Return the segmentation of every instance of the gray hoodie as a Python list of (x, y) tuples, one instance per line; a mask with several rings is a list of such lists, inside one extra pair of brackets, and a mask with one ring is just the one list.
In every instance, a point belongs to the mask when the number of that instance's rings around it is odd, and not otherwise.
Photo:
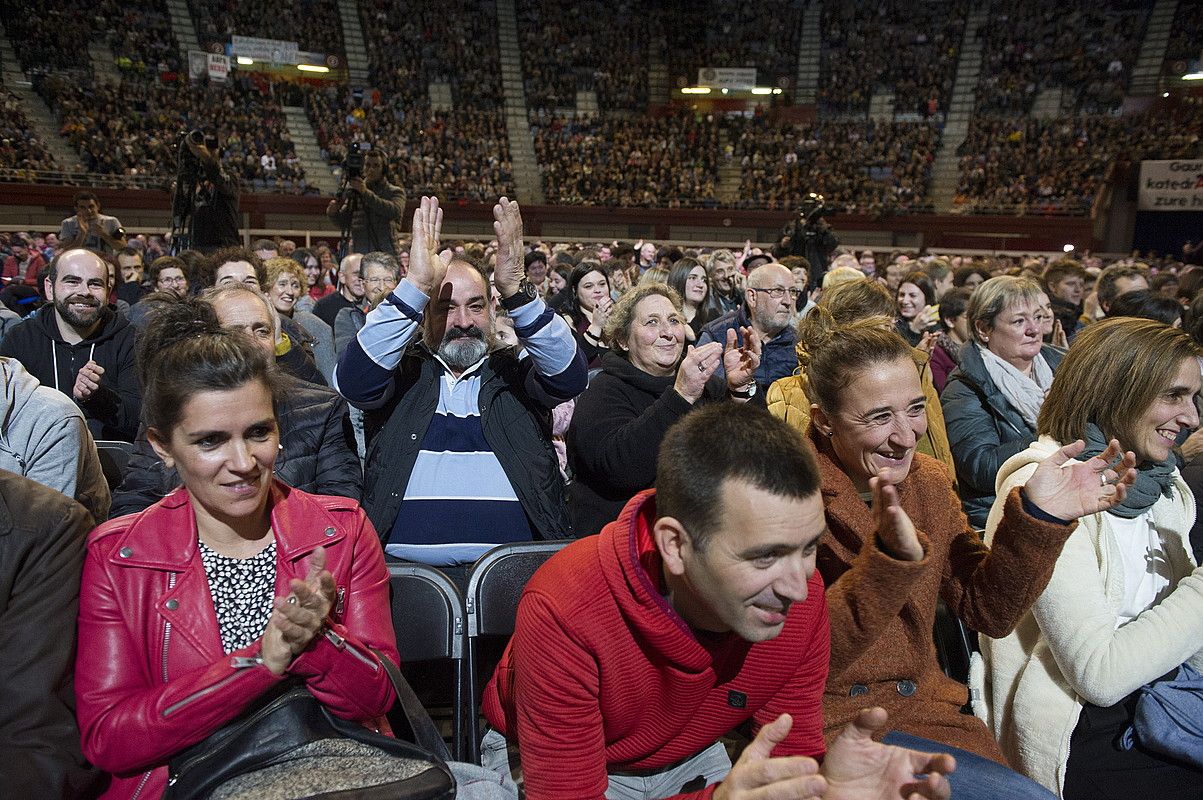
[(0, 390), (3, 400), (0, 410), (0, 468), (23, 476), (57, 490), (81, 503), (98, 522), (107, 519), (111, 497), (92, 436), (78, 407), (64, 394), (42, 386), (16, 359), (0, 357)]

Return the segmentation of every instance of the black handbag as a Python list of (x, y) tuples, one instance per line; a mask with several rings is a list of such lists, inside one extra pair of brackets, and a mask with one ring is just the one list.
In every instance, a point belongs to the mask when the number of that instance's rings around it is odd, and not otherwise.
[(168, 784), (163, 800), (206, 800), (210, 798), (286, 797), (301, 800), (450, 800), (456, 796), (455, 781), (445, 762), (450, 759), (445, 743), (398, 668), (379, 651), (372, 650), (391, 678), (399, 700), (388, 716), (397, 738), (385, 736), (333, 715), (297, 680), (287, 681), (255, 701), (235, 719), (170, 760)]

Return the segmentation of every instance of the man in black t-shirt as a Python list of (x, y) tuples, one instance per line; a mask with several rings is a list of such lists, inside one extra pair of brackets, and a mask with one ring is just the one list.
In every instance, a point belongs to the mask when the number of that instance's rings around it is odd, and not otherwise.
[(313, 313), (333, 328), (338, 314), (343, 308), (363, 308), (365, 289), (359, 269), (363, 254), (349, 254), (341, 260), (338, 276), (338, 290), (317, 301), (314, 306)]

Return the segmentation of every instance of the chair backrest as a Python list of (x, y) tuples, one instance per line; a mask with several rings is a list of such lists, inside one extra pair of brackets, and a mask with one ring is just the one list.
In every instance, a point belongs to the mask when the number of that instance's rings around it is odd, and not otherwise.
[(933, 635), (939, 665), (946, 676), (963, 683), (967, 683), (972, 652), (980, 652), (976, 633), (967, 628), (945, 605), (942, 600), (937, 605)]
[(549, 542), (525, 542), (503, 545), (488, 551), (474, 564), (469, 579), (467, 598), (468, 624), (467, 634), (470, 638), (478, 636), (507, 636), (513, 633), (519, 600), (526, 584), (539, 567), (566, 545), (568, 541)]
[(433, 567), (409, 563), (401, 564), (388, 564), (390, 578), (392, 619), (401, 662), (408, 662), (463, 658), (466, 617), (464, 601), (459, 591), (448, 577)]
[(111, 490), (116, 489), (122, 483), (133, 449), (132, 443), (115, 440), (96, 440), (96, 446), (99, 459), (104, 476)]

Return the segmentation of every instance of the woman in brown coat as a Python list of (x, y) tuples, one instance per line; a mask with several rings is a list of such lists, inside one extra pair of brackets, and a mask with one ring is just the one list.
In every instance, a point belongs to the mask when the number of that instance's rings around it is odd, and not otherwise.
[(1115, 442), (1101, 456), (1071, 467), (1061, 467), (1084, 448), (1081, 442), (1066, 446), (1043, 463), (1026, 485), (1012, 492), (992, 551), (965, 520), (946, 467), (914, 450), (926, 427), (925, 398), (911, 349), (901, 337), (870, 319), (840, 326), (821, 308), (800, 326), (806, 341), (812, 421), (810, 434), (818, 454), (829, 535), (820, 546), (817, 564), (827, 586), (833, 652), (824, 703), (825, 725), (833, 735), (864, 706), (884, 706), (897, 729), (886, 736), (892, 743), (941, 749), (960, 748), (952, 792), (957, 797), (1049, 798), (1047, 790), (1002, 766), (1004, 759), (990, 732), (979, 719), (959, 713), (967, 698), (966, 687), (944, 676), (937, 663), (932, 634), (938, 598), (972, 629), (994, 636), (1010, 631), (1040, 595), (1076, 518), (1117, 503), (1132, 480), (1130, 455), (1110, 469), (1120, 450)]

